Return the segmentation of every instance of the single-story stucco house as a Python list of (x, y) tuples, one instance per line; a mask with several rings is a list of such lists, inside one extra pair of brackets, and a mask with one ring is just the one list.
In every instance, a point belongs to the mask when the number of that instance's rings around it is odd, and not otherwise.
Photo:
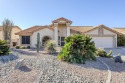
[[(11, 34), (11, 46), (14, 46), (19, 45), (19, 35), (15, 35), (15, 33), (20, 32), (22, 29), (21, 28), (17, 26), (13, 26)], [(0, 40), (4, 40), (3, 31), (3, 26), (0, 26)]]
[(104, 25), (94, 26), (71, 26), (72, 22), (72, 21), (62, 17), (60, 18), (59, 18), (55, 20), (53, 20), (51, 25), (41, 26), (34, 26), (27, 29), (21, 31), (15, 34), (20, 36), (20, 40), (19, 45), (22, 46), (29, 46), (34, 48), (36, 43), (37, 43), (37, 33), (40, 33), (40, 38), (41, 46), (44, 46), (44, 43), (48, 40), (50, 39), (55, 40), (57, 46), (63, 46), (64, 44), (64, 38), (71, 35), (76, 34), (85, 34), (91, 37), (93, 38), (91, 39), (95, 42), (95, 46), (98, 48), (116, 48), (117, 46), (117, 34), (121, 34), (115, 30), (112, 29)]

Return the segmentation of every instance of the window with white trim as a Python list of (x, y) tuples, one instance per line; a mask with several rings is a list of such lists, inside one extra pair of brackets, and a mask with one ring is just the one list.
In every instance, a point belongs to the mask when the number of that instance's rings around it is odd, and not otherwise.
[(22, 36), (22, 44), (30, 44), (30, 36)]

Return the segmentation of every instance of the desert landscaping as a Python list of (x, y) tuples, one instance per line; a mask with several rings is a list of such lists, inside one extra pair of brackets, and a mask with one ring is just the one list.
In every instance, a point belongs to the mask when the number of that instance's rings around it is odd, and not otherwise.
[[(101, 62), (99, 60), (95, 61), (88, 60), (85, 64), (73, 64), (64, 62), (57, 59), (57, 54), (51, 54), (53, 55), (47, 54), (45, 54), (43, 50), (40, 50), (40, 53), (36, 53), (36, 50), (32, 49), (23, 49), (21, 50), (13, 49), (11, 54), (8, 56), (1, 56), (0, 59), (0, 82), (5, 83), (82, 83), (80, 82), (85, 83), (106, 83), (108, 75), (107, 67)], [(111, 83), (124, 83), (125, 81), (125, 64), (123, 63), (115, 63), (113, 59), (107, 58), (98, 57), (99, 59), (103, 61), (110, 67), (111, 71)], [(23, 59), (23, 63), (17, 69), (17, 63), (22, 59)]]

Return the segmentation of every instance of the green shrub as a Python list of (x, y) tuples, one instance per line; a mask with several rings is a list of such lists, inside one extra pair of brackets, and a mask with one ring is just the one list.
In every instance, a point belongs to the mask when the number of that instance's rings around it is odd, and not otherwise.
[(8, 46), (6, 41), (4, 40), (0, 40), (0, 55), (5, 55), (9, 54), (10, 50), (9, 46)]
[(21, 46), (21, 49), (26, 49), (26, 47), (25, 46)]
[(110, 57), (108, 58), (112, 57), (111, 54), (112, 56), (112, 51), (111, 49), (109, 53), (107, 53), (107, 57)]
[(19, 49), (20, 49), (20, 46), (17, 46), (14, 48)]
[(45, 51), (48, 51), (46, 52), (52, 54), (56, 52), (55, 48), (56, 46), (55, 42), (53, 40), (49, 40), (49, 42), (48, 40), (45, 46)]
[(27, 49), (30, 49), (30, 46), (27, 46)]
[(98, 48), (96, 52), (97, 56), (98, 56), (110, 58), (112, 54), (112, 50), (111, 49), (109, 53), (108, 53), (103, 49), (99, 48), (99, 50)]
[(96, 60), (95, 53), (96, 49), (93, 41), (91, 40), (93, 39), (85, 35), (73, 35), (75, 36), (70, 36), (65, 39), (65, 44), (61, 52), (59, 53), (58, 58), (65, 61), (73, 63), (85, 63), (85, 60), (88, 59), (92, 60)]
[(117, 38), (117, 42), (118, 46), (124, 46), (125, 44), (125, 36), (123, 35), (118, 35)]

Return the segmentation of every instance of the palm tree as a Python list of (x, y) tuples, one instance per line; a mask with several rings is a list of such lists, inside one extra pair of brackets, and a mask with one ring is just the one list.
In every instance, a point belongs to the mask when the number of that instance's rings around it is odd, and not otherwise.
[(8, 19), (4, 19), (3, 23), (2, 21), (3, 30), (3, 34), (4, 40), (6, 40), (10, 46), (11, 43), (11, 34), (13, 26), (14, 26), (13, 21), (12, 21)]

